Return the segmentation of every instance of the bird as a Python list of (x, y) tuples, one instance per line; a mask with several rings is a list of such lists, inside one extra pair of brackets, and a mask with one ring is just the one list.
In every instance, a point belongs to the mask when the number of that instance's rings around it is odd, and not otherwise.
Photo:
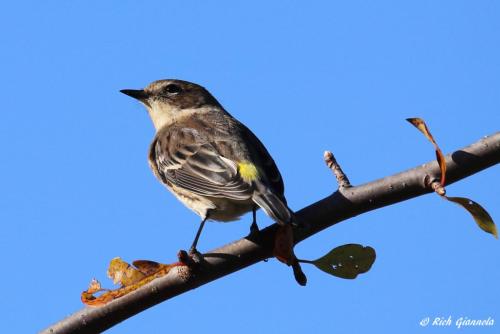
[(201, 221), (189, 251), (191, 255), (198, 252), (197, 247), (202, 230), (207, 220), (226, 222), (237, 220), (244, 214), (252, 211), (253, 219), (250, 228), (251, 234), (259, 231), (256, 219), (256, 211), (260, 208), (277, 223), (283, 226), (288, 224), (297, 225), (293, 211), (288, 207), (284, 192), (284, 182), (275, 162), (264, 145), (251, 130), (225, 110), (212, 94), (202, 86), (191, 82), (174, 79), (165, 79), (152, 82), (143, 89), (126, 89), (119, 91), (139, 101), (146, 107), (156, 132), (149, 149), (149, 164), (155, 176), (176, 198), (199, 216)]

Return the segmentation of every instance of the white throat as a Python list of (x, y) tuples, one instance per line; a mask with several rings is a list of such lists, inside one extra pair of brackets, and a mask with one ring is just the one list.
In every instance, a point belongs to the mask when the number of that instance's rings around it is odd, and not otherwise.
[(175, 122), (176, 116), (181, 112), (178, 108), (174, 108), (170, 105), (164, 103), (160, 103), (157, 101), (151, 102), (151, 107), (146, 106), (148, 110), (149, 115), (152, 121), (154, 126), (157, 131), (163, 127), (170, 125)]
[(155, 101), (151, 103), (151, 107), (146, 106), (154, 126), (157, 131), (166, 126), (171, 125), (176, 122), (190, 117), (196, 113), (202, 113), (210, 111), (210, 108), (204, 107), (192, 109), (180, 109), (172, 106), (168, 104)]

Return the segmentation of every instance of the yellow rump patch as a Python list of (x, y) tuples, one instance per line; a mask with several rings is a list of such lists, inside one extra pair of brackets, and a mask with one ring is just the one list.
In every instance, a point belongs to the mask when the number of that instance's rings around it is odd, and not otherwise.
[(238, 170), (240, 174), (240, 175), (244, 181), (249, 182), (253, 181), (259, 178), (259, 172), (257, 168), (253, 163), (246, 161), (242, 162), (238, 162)]

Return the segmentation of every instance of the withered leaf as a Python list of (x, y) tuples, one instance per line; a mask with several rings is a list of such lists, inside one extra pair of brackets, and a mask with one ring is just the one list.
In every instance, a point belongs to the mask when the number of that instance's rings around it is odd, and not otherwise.
[[(137, 268), (133, 267), (118, 257), (112, 260), (108, 269), (108, 276), (113, 279), (114, 283), (119, 283), (122, 285), (119, 289), (111, 290), (102, 288), (100, 283), (94, 279), (91, 282), (88, 290), (82, 292), (81, 297), (82, 302), (89, 306), (96, 307), (104, 305), (115, 299), (119, 298), (139, 288), (155, 279), (166, 275), (174, 267), (184, 265), (179, 262), (171, 264), (163, 264), (152, 261), (144, 260), (139, 260), (132, 262)], [(104, 291), (101, 295), (97, 296), (94, 294)]]
[(446, 199), (459, 205), (466, 209), (473, 217), (475, 221), (480, 228), (486, 232), (491, 234), (498, 239), (498, 234), (496, 226), (492, 218), (486, 210), (480, 205), (476, 202), (467, 198), (459, 197), (450, 197), (446, 196), (445, 195)]
[(293, 232), (291, 224), (287, 224), (279, 227), (275, 235), (275, 239), (274, 243), (273, 254), (279, 261), (284, 263), (292, 267), (295, 279), (298, 284), (302, 286), (305, 286), (307, 282), (307, 278), (303, 271), (302, 272), (301, 266), (294, 253), (294, 245)]
[(162, 268), (162, 266), (165, 266), (165, 264), (161, 264), (157, 262), (148, 260), (135, 260), (134, 262), (133, 260), (133, 265), (141, 272), (147, 276), (153, 274)]
[(487, 233), (491, 233), (498, 239), (497, 228), (488, 212), (477, 203), (469, 199), (460, 197), (449, 197), (445, 195), (444, 185), (445, 181), (446, 166), (445, 159), (441, 151), (424, 121), (419, 118), (408, 118), (407, 120), (418, 129), (431, 141), (435, 148), (437, 160), (441, 170), (441, 179), (440, 184), (441, 186), (434, 189), (440, 196), (465, 208), (473, 217), (478, 226)]
[(441, 178), (440, 183), (444, 188), (446, 176), (446, 162), (443, 154), (441, 150), (437, 144), (426, 124), (421, 118), (407, 118), (407, 121), (414, 125), (418, 130), (422, 132), (429, 141), (434, 145), (435, 151), (436, 156), (441, 173)]
[(295, 257), (293, 250), (294, 245), (293, 234), (292, 228), (290, 224), (280, 225), (277, 231), (275, 236), (275, 240), (273, 252), (274, 256), (280, 261), (288, 265), (292, 264)]
[(118, 284), (119, 283), (123, 286), (128, 286), (133, 284), (143, 279), (146, 275), (129, 264), (121, 259), (119, 256), (111, 260), (107, 273), (108, 277), (112, 279), (114, 284)]
[(97, 292), (99, 292), (104, 290), (106, 289), (102, 289), (100, 282), (94, 278), (93, 278), (90, 283), (87, 292), (93, 294)]

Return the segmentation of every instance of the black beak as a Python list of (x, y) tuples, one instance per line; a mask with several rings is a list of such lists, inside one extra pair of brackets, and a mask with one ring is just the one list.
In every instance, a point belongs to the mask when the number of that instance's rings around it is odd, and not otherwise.
[(127, 89), (123, 89), (125, 90), (120, 90), (120, 92), (131, 97), (136, 99), (140, 101), (144, 101), (150, 96), (143, 90), (139, 90)]

